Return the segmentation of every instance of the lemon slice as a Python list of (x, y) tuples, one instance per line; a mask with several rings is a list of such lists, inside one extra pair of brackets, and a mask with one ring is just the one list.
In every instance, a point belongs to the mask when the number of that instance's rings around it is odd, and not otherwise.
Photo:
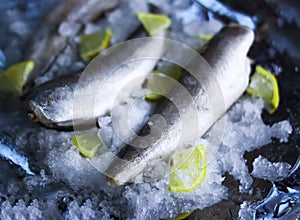
[(177, 220), (181, 220), (185, 219), (193, 213), (193, 209), (192, 211), (184, 213), (180, 213), (174, 218), (170, 218), (167, 220), (173, 220), (171, 219)]
[(21, 94), (24, 86), (30, 74), (34, 68), (34, 62), (30, 60), (28, 61), (24, 61), (13, 65), (4, 71), (0, 76), (0, 91), (8, 93)]
[(80, 153), (86, 157), (90, 158), (94, 157), (97, 153), (102, 143), (97, 134), (82, 134), (80, 135), (74, 135), (72, 138), (72, 140), (74, 144), (78, 149)]
[(208, 42), (212, 39), (214, 35), (212, 34), (208, 34), (204, 35), (200, 35), (198, 36), (200, 40), (202, 40), (204, 42)]
[(137, 12), (137, 17), (140, 21), (147, 32), (150, 36), (152, 36), (161, 31), (170, 27), (171, 23), (171, 19), (166, 16), (158, 14), (146, 13), (141, 12)]
[(175, 65), (173, 65), (151, 72), (146, 79), (145, 87), (149, 89), (152, 92), (145, 96), (146, 100), (151, 101), (161, 100), (166, 95), (171, 91), (174, 86), (176, 82), (169, 79), (169, 77), (173, 78), (175, 80), (179, 80), (182, 74), (182, 70), (179, 66)]
[(257, 96), (261, 98), (265, 101), (265, 107), (271, 114), (275, 112), (278, 107), (279, 103), (279, 93), (278, 84), (276, 79), (274, 75), (265, 69), (261, 66), (257, 65), (256, 68), (255, 72), (251, 78), (250, 83), (247, 89), (248, 93), (253, 96)]
[(199, 187), (204, 180), (206, 175), (207, 165), (207, 158), (205, 149), (202, 144), (198, 146), (189, 148), (185, 150), (175, 153), (172, 157), (170, 179), (169, 187), (169, 191), (175, 193), (185, 192), (189, 192), (194, 190)]
[(80, 42), (80, 55), (82, 59), (89, 59), (93, 58), (99, 54), (102, 50), (107, 48), (109, 45), (112, 34), (112, 31), (109, 29), (104, 29), (106, 30), (101, 30), (89, 35), (85, 35), (81, 37)]

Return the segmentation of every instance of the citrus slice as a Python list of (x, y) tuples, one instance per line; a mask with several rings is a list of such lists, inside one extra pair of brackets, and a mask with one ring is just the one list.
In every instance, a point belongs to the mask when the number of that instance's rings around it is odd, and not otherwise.
[(262, 98), (265, 102), (265, 107), (271, 114), (275, 112), (278, 107), (279, 103), (279, 92), (277, 80), (273, 74), (265, 69), (261, 66), (257, 65), (256, 68), (255, 72), (251, 78), (250, 83), (247, 89), (247, 91), (250, 95), (255, 96)]
[(94, 157), (97, 153), (102, 143), (97, 134), (82, 134), (80, 135), (74, 135), (72, 138), (72, 140), (74, 144), (78, 149), (80, 153), (86, 157), (90, 158)]
[(208, 34), (204, 35), (200, 35), (198, 36), (199, 38), (200, 39), (204, 42), (208, 42), (212, 39), (214, 35), (212, 34)]
[(185, 150), (175, 153), (172, 157), (170, 176), (169, 191), (175, 193), (185, 192), (189, 192), (194, 190), (199, 187), (204, 180), (206, 175), (207, 165), (207, 158), (205, 149), (202, 144), (198, 146), (189, 148)]
[(141, 12), (137, 12), (137, 17), (140, 21), (147, 32), (150, 36), (152, 36), (161, 31), (166, 29), (170, 27), (171, 23), (171, 19), (166, 16), (158, 14), (146, 13)]
[(192, 211), (183, 213), (179, 213), (175, 218), (171, 218), (168, 220), (173, 220), (171, 219), (177, 220), (181, 220), (185, 219), (193, 213), (193, 209)]
[(168, 94), (174, 86), (176, 82), (170, 79), (169, 77), (170, 77), (175, 80), (179, 80), (182, 74), (182, 70), (179, 66), (175, 65), (173, 65), (151, 72), (146, 79), (146, 82), (145, 87), (149, 89), (152, 92), (145, 96), (146, 100), (151, 101), (161, 100), (164, 96)]
[(30, 60), (26, 61), (24, 61), (13, 65), (4, 71), (0, 76), (0, 91), (8, 93), (21, 94), (24, 86), (30, 74), (34, 68), (34, 62)]
[(80, 55), (82, 59), (89, 59), (93, 58), (99, 54), (102, 50), (107, 48), (109, 45), (112, 34), (112, 31), (109, 29), (104, 29), (106, 30), (101, 30), (89, 35), (85, 35), (81, 37), (80, 42)]

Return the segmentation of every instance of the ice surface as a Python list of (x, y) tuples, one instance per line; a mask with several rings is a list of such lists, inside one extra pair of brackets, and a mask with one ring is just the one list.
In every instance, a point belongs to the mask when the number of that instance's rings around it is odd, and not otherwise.
[(34, 200), (28, 205), (27, 206), (23, 200), (18, 200), (15, 205), (11, 205), (8, 201), (3, 202), (0, 206), (0, 210), (1, 210), (0, 214), (0, 218), (3, 219), (7, 219), (34, 220), (41, 219), (45, 218), (45, 217), (42, 210), (40, 208), (39, 210), (39, 205), (37, 200)]
[(29, 2), (25, 1), (21, 1), (1, 1), (0, 6), (0, 17), (1, 15), (0, 28), (1, 35), (0, 42), (0, 48), (4, 53), (6, 57), (6, 61), (7, 67), (21, 60), (27, 47), (31, 37), (34, 31), (44, 14), (56, 1), (44, 1), (34, 0)]
[[(19, 114), (18, 105), (12, 100), (0, 96), (1, 103), (6, 106), (8, 110), (0, 109), (1, 128), (13, 137), (14, 150), (28, 158), (29, 167), (36, 175), (30, 176), (18, 171), (13, 165), (5, 164), (0, 166), (0, 174), (2, 178), (0, 184), (0, 219), (43, 219), (48, 218), (57, 219), (109, 219), (113, 218), (142, 219), (153, 219), (174, 217), (181, 212), (188, 212), (194, 209), (207, 207), (227, 198), (227, 188), (222, 185), (225, 173), (232, 175), (236, 180), (240, 180), (240, 188), (241, 192), (247, 192), (251, 189), (252, 179), (243, 156), (246, 151), (251, 151), (269, 143), (275, 138), (283, 142), (287, 141), (293, 129), (288, 121), (278, 122), (271, 126), (264, 124), (261, 117), (262, 108), (264, 104), (262, 100), (244, 97), (235, 104), (222, 119), (226, 121), (223, 140), (219, 148), (215, 149), (206, 149), (209, 157), (209, 164), (207, 170), (207, 177), (199, 188), (189, 193), (171, 194), (168, 189), (168, 175), (163, 179), (142, 184), (137, 184), (114, 188), (106, 186), (105, 177), (91, 165), (90, 161), (81, 155), (71, 141), (73, 132), (60, 132), (47, 129), (26, 120), (25, 115)], [(22, 58), (24, 42), (28, 42), (28, 37), (20, 40), (20, 35), (30, 35), (42, 12), (51, 5), (48, 1), (35, 0), (30, 2), (21, 10), (0, 11), (0, 15), (3, 19), (0, 26), (1, 33), (0, 46), (0, 69), (2, 64), (8, 66)], [(215, 33), (222, 24), (214, 19), (203, 22), (199, 22), (203, 15), (196, 5), (189, 5), (186, 1), (176, 0), (172, 6), (170, 1), (149, 0), (152, 4), (157, 6), (174, 20), (171, 29), (170, 37), (186, 43), (195, 48), (199, 47), (204, 43), (192, 37), (198, 35)], [(137, 11), (148, 11), (147, 6), (141, 0), (136, 0), (121, 4), (121, 8), (106, 14), (107, 22), (100, 25), (111, 25), (113, 30), (113, 44), (124, 40), (139, 27), (140, 23), (136, 21), (135, 15)], [(275, 178), (271, 170), (280, 170), (279, 175), (284, 176), (290, 167), (283, 163), (271, 163), (260, 157), (254, 161), (253, 176), (270, 179)], [(111, 116), (106, 116), (98, 119), (100, 134), (104, 142), (111, 147), (111, 150), (117, 152), (122, 143), (111, 127)], [(65, 52), (58, 57), (50, 72), (54, 77), (58, 69), (71, 64), (72, 71), (80, 70), (85, 64), (73, 58), (75, 49), (66, 48)], [(150, 108), (147, 102), (141, 102), (133, 111), (128, 124), (140, 126), (148, 117), (147, 112)], [(168, 172), (168, 160), (148, 169), (140, 178), (153, 177), (160, 172)], [(254, 211), (253, 204), (243, 201), (239, 215), (241, 219), (249, 219)], [(207, 147), (209, 138), (204, 137), (196, 140), (194, 144), (203, 144)], [(95, 24), (88, 24), (85, 31), (92, 32), (101, 26)], [(11, 7), (20, 3), (12, 0), (9, 5), (5, 3), (5, 7)], [(127, 106), (134, 103), (135, 97), (130, 97), (127, 101)], [(1, 51), (4, 51), (4, 59), (1, 58)], [(74, 39), (74, 44), (78, 43), (78, 39)], [(262, 169), (269, 171), (262, 173)], [(4, 6), (0, 3), (0, 9)]]
[(23, 36), (29, 34), (29, 31), (28, 24), (22, 21), (18, 20), (16, 21), (15, 22), (11, 24), (10, 28), (10, 32), (18, 35), (21, 37), (25, 37)]
[(249, 220), (254, 218), (255, 206), (253, 203), (246, 201), (245, 201), (240, 205), (240, 209), (238, 215), (239, 213), (239, 220)]
[(146, 3), (143, 1), (136, 0), (132, 1), (128, 0), (124, 0), (119, 7), (119, 8), (110, 13), (108, 13), (107, 18), (109, 27), (112, 29), (112, 33), (111, 43), (114, 44), (119, 43), (126, 40), (134, 31), (138, 29), (138, 28), (141, 24), (140, 23), (136, 18), (136, 12), (148, 12), (148, 8)]
[(149, 4), (153, 5), (157, 8), (163, 13), (166, 14), (170, 14), (172, 10), (171, 3), (171, 1), (169, 0), (162, 1), (158, 0), (147, 0)]
[(204, 43), (201, 39), (194, 36), (192, 37), (188, 35), (184, 32), (182, 24), (181, 25), (180, 21), (173, 21), (172, 24), (172, 31), (169, 36), (172, 39), (183, 43), (183, 42), (190, 47), (196, 50), (200, 49), (204, 44), (205, 42)]
[(64, 22), (60, 24), (58, 29), (58, 33), (63, 36), (73, 36), (78, 33), (78, 32), (81, 27), (81, 25), (77, 23), (72, 23)]
[(172, 39), (182, 42), (197, 50), (201, 48), (205, 42), (201, 41), (201, 37), (206, 36), (210, 34), (214, 34), (224, 25), (219, 21), (218, 21), (212, 17), (207, 18), (207, 16), (203, 10), (199, 8), (199, 7), (196, 3), (192, 3), (188, 9), (174, 8), (169, 12), (172, 19), (172, 24), (171, 28), (172, 30), (169, 37)]
[(72, 147), (68, 149), (61, 148), (50, 152), (47, 158), (47, 162), (52, 173), (56, 179), (66, 182), (75, 187), (80, 186), (91, 187), (96, 190), (101, 184), (102, 179), (102, 174), (95, 169), (89, 162), (86, 158), (82, 157), (79, 153), (75, 148), (76, 147)]
[(83, 70), (86, 65), (82, 63), (79, 59), (78, 54), (79, 54), (78, 47), (74, 39), (68, 41), (63, 51), (55, 57), (52, 64), (46, 72), (35, 78), (34, 82), (35, 81), (36, 85), (39, 85), (53, 79), (66, 75), (74, 74), (78, 72)]
[(251, 174), (253, 176), (257, 178), (273, 181), (278, 181), (284, 178), (288, 175), (291, 165), (287, 163), (281, 162), (277, 162), (273, 163), (269, 161), (265, 158), (261, 156), (259, 156), (254, 160), (253, 165), (253, 170)]
[(224, 26), (223, 23), (213, 18), (211, 18), (211, 19), (207, 21), (203, 21), (197, 20), (190, 23), (184, 27), (184, 30), (187, 35), (196, 37), (194, 36), (204, 37), (208, 35), (213, 35), (215, 34)]
[(219, 151), (219, 165), (224, 172), (228, 172), (241, 182), (240, 189), (242, 191), (247, 191), (250, 187), (252, 183), (252, 178), (249, 173), (243, 155), (247, 151), (249, 152), (271, 142), (272, 138), (277, 138), (283, 141), (287, 139), (292, 130), (291, 126), (288, 121), (276, 123), (271, 127), (265, 124), (264, 123), (261, 118), (261, 112), (264, 105), (263, 101), (260, 99), (249, 99), (244, 97), (235, 104), (228, 112), (225, 117), (227, 117), (225, 132)]
[(172, 10), (172, 17), (174, 17), (176, 19), (181, 21), (182, 25), (187, 25), (192, 22), (201, 20), (203, 19), (199, 19), (199, 17), (203, 17), (204, 19), (204, 12), (194, 3), (187, 8), (180, 6), (178, 7), (175, 3), (175, 9)]

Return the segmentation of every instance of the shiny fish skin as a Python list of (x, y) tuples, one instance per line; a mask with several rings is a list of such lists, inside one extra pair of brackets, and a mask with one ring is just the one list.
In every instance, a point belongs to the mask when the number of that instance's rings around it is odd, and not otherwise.
[[(64, 76), (59, 78), (45, 83), (39, 86), (33, 88), (32, 90), (21, 97), (25, 111), (28, 112), (28, 116), (34, 121), (37, 121), (49, 128), (57, 128), (63, 130), (71, 130), (73, 125), (71, 120), (65, 120), (65, 119), (61, 117), (64, 113), (57, 115), (56, 103), (62, 102), (62, 105), (65, 105), (65, 109), (69, 108), (70, 111), (72, 111), (73, 99), (73, 94), (75, 90), (76, 84), (78, 82), (80, 75), (75, 73), (70, 75)], [(66, 113), (64, 114), (68, 115), (71, 113)]]
[[(89, 64), (94, 63), (94, 68), (87, 78), (82, 81), (79, 87), (85, 96), (90, 98), (90, 95), (85, 93), (90, 92), (92, 95), (98, 92), (90, 89), (99, 87), (99, 82), (105, 86), (103, 87), (104, 93), (102, 97), (95, 105), (97, 107), (96, 116), (102, 116), (109, 112), (114, 102), (119, 89), (123, 87), (128, 82), (137, 78), (145, 78), (147, 74), (153, 70), (158, 60), (148, 60), (136, 63), (130, 63), (121, 67), (115, 72), (115, 67), (119, 66), (124, 59), (132, 60), (145, 54), (152, 54), (152, 57), (160, 57), (164, 49), (164, 44), (161, 40), (158, 44), (154, 38), (145, 42), (141, 37), (136, 44), (132, 46), (130, 50), (115, 49), (113, 48), (101, 54), (102, 62), (95, 59)], [(84, 124), (90, 119), (95, 120), (94, 116), (86, 115), (85, 106), (85, 97), (82, 102), (83, 113), (79, 116), (74, 118), (73, 111), (74, 92), (79, 78), (77, 73), (72, 75), (48, 82), (37, 87), (23, 96), (22, 98), (25, 108), (31, 117), (35, 120), (50, 128), (55, 128), (59, 130), (69, 130), (73, 128), (74, 119), (82, 119), (81, 122), (76, 121), (77, 124)], [(167, 31), (163, 31), (157, 36), (162, 37), (166, 36)], [(107, 82), (108, 75), (106, 75), (114, 69)], [(92, 84), (96, 82), (97, 86)]]
[[(114, 8), (119, 4), (120, 0), (67, 0), (63, 1), (51, 10), (44, 20), (35, 34), (31, 45), (27, 51), (25, 59), (35, 61), (35, 67), (27, 83), (27, 87), (31, 87), (32, 85), (37, 83), (33, 81), (39, 76), (43, 76), (53, 63), (57, 62), (58, 56), (63, 53), (65, 49), (73, 45), (69, 45), (69, 37), (73, 37), (77, 35), (82, 28), (84, 24), (100, 16), (105, 12)], [(61, 29), (68, 29), (73, 31), (64, 33)]]
[[(189, 136), (190, 140), (194, 140), (205, 133), (218, 118), (222, 116), (231, 105), (240, 97), (247, 87), (250, 73), (250, 63), (247, 57), (247, 53), (254, 39), (254, 35), (252, 31), (244, 26), (233, 25), (224, 28), (210, 41), (203, 51), (203, 56), (214, 71), (224, 97), (224, 109), (221, 108), (211, 121), (207, 119), (210, 115), (208, 112), (209, 104), (203, 94), (203, 90), (199, 84), (195, 86), (187, 76), (182, 78), (180, 82), (190, 93), (193, 99), (197, 101), (196, 105), (199, 112), (200, 124), (201, 129), (197, 136)], [(162, 115), (165, 118), (169, 125), (166, 130), (142, 143), (139, 138), (135, 139), (131, 142), (122, 150), (118, 156), (119, 158), (114, 159), (105, 173), (109, 177), (108, 182), (111, 186), (121, 185), (131, 182), (139, 182), (134, 179), (145, 170), (150, 164), (154, 164), (156, 160), (167, 157), (177, 148), (177, 137), (181, 135), (181, 122), (178, 115), (176, 107), (169, 100), (162, 104), (158, 110), (158, 114)], [(191, 104), (185, 103), (183, 114), (188, 114)], [(153, 124), (160, 125), (160, 117), (152, 121)], [(138, 146), (143, 148), (135, 148), (131, 146)], [(206, 87), (210, 86), (208, 81)], [(184, 141), (179, 143), (185, 144)], [(141, 143), (146, 145), (141, 146)]]

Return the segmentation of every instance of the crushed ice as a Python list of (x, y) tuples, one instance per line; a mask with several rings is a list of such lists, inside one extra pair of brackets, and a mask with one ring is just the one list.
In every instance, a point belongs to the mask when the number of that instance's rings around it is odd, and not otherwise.
[[(8, 174), (6, 170), (2, 175), (12, 175), (12, 179), (0, 183), (0, 219), (40, 219), (49, 217), (56, 218), (62, 215), (67, 219), (109, 219), (113, 216), (138, 219), (152, 219), (174, 217), (179, 213), (210, 206), (227, 197), (227, 188), (222, 185), (225, 173), (231, 174), (236, 180), (240, 180), (240, 192), (249, 192), (253, 181), (252, 176), (270, 180), (274, 180), (285, 176), (290, 166), (284, 163), (272, 163), (261, 157), (257, 158), (253, 163), (254, 169), (250, 175), (243, 154), (247, 151), (251, 151), (271, 142), (273, 137), (285, 143), (292, 131), (292, 127), (288, 121), (278, 122), (271, 126), (264, 124), (261, 117), (263, 105), (263, 100), (242, 97), (228, 112), (223, 118), (226, 122), (225, 134), (220, 147), (210, 159), (206, 179), (200, 187), (191, 193), (173, 194), (168, 191), (168, 178), (148, 183), (125, 186), (112, 189), (106, 186), (105, 177), (92, 166), (87, 159), (81, 156), (71, 141), (72, 133), (53, 131), (34, 125), (26, 121), (20, 126), (1, 116), (1, 125), (10, 124), (5, 129), (17, 137), (14, 141), (15, 150), (25, 152), (30, 159), (29, 162), (37, 176), (21, 176), (17, 173)], [(27, 5), (27, 11), (5, 10), (0, 12), (1, 17), (7, 18), (2, 22), (1, 32), (5, 33), (0, 40), (0, 69), (20, 60), (23, 51), (24, 45), (40, 15), (40, 11), (45, 12), (51, 3), (43, 5), (44, 1), (33, 1)], [(162, 11), (173, 16), (175, 20), (173, 27), (175, 31), (171, 34), (171, 38), (185, 42), (196, 48), (201, 46), (201, 42), (186, 36), (201, 35), (204, 27), (209, 34), (213, 34), (223, 25), (212, 18), (208, 23), (196, 21), (202, 14), (195, 5), (187, 5), (180, 1), (175, 1), (176, 13), (172, 13), (170, 1), (147, 0), (152, 4), (160, 7)], [(120, 142), (110, 127), (110, 117), (99, 118), (100, 131), (104, 141), (116, 148)], [(127, 28), (126, 24), (131, 24), (132, 16), (120, 21), (123, 11), (117, 10), (106, 15), (109, 23), (119, 21), (118, 27), (123, 26)], [(241, 219), (249, 219), (254, 208), (247, 201), (241, 205), (240, 215)], [(149, 9), (143, 4), (132, 4), (124, 7), (125, 12), (131, 12), (137, 10), (145, 11)], [(21, 3), (15, 0), (1, 5), (0, 9), (13, 7)], [(128, 31), (125, 36), (121, 34), (112, 41), (116, 43), (127, 37)], [(24, 18), (33, 20), (31, 26), (24, 22)], [(69, 58), (61, 57), (60, 63), (64, 63)], [(206, 139), (198, 139), (199, 143), (206, 143)], [(95, 29), (94, 25), (90, 24), (86, 28)], [(147, 174), (152, 175), (153, 170), (149, 170)], [(186, 12), (191, 15), (187, 19)], [(2, 115), (8, 113), (1, 110)], [(11, 192), (8, 197), (6, 192)], [(137, 114), (139, 118), (142, 114)]]

